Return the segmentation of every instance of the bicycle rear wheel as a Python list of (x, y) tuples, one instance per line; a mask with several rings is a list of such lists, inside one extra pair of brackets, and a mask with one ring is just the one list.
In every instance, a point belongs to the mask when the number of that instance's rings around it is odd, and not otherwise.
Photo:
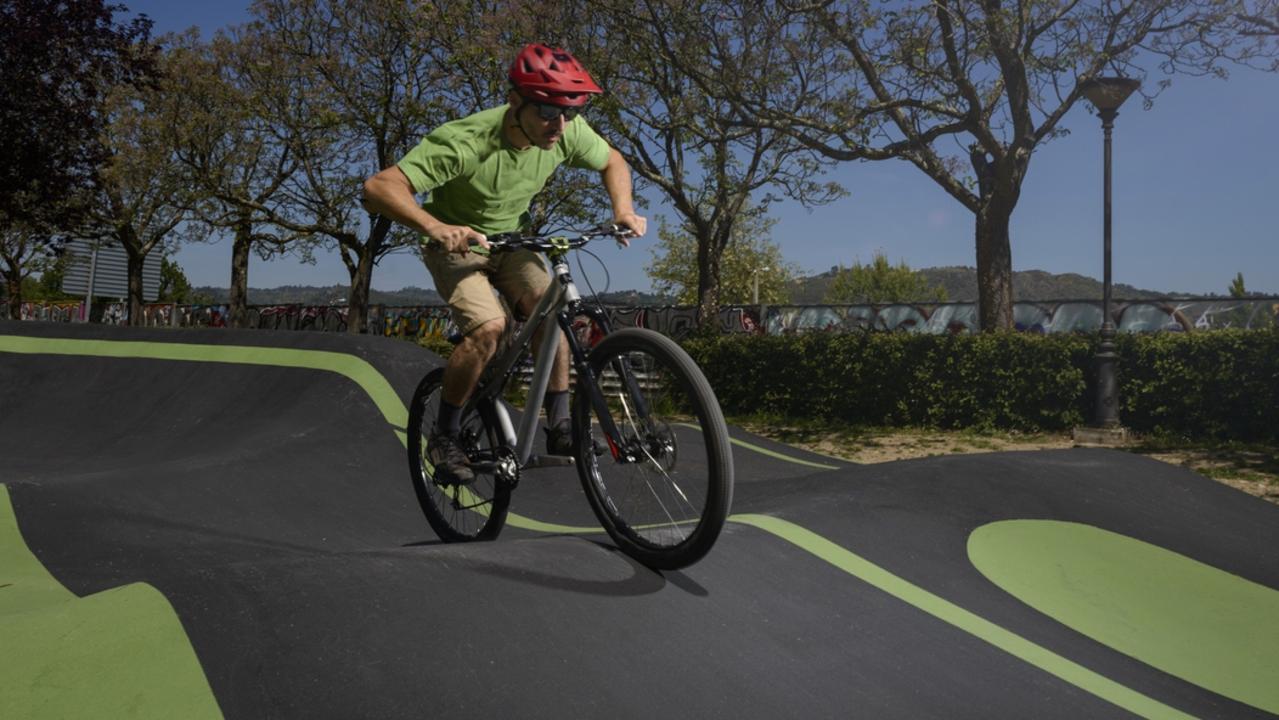
[[(733, 495), (733, 469), (730, 442), (720, 407), (704, 375), (683, 349), (666, 337), (649, 330), (631, 328), (608, 335), (592, 352), (588, 360), (605, 408), (592, 408), (590, 387), (579, 386), (574, 411), (574, 443), (578, 469), (588, 500), (605, 530), (623, 551), (650, 567), (669, 570), (684, 567), (702, 558), (711, 548), (723, 528)], [(605, 411), (619, 430), (621, 444), (599, 457), (589, 450), (593, 415)]]
[[(408, 454), (411, 476), (420, 506), (432, 528), (443, 541), (452, 542), (493, 539), (497, 536), (505, 522), (511, 491), (508, 485), (499, 481), (493, 472), (475, 472), (475, 482), (462, 486), (443, 484), (435, 480), (433, 467), (426, 453), (428, 439), (437, 421), (443, 388), (443, 369), (435, 369), (425, 376), (415, 391), (410, 408), (408, 426)], [(492, 466), (500, 447), (496, 434), (479, 412), (469, 412), (462, 417), (461, 443), (472, 463), (482, 462)]]

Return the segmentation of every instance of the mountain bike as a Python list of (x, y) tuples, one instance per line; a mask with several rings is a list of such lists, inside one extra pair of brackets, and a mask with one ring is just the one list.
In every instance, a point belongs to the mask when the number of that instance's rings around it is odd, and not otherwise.
[[(476, 479), (463, 485), (438, 481), (426, 450), (443, 392), (443, 368), (434, 369), (423, 378), (413, 395), (408, 426), (408, 457), (417, 498), (431, 527), (445, 543), (495, 539), (505, 523), (511, 498), (524, 470), (540, 467), (575, 465), (587, 498), (602, 527), (621, 550), (649, 567), (675, 570), (700, 560), (710, 549), (724, 526), (733, 495), (733, 467), (728, 430), (714, 393), (697, 365), (677, 343), (648, 328), (611, 330), (605, 309), (582, 298), (569, 272), (568, 252), (600, 239), (629, 237), (629, 230), (608, 226), (569, 236), (506, 234), (489, 237), (492, 253), (524, 248), (543, 254), (553, 281), (529, 318), (489, 363), (462, 411), (461, 441)], [(561, 335), (567, 338), (575, 384), (571, 407), (572, 457), (533, 454), (541, 409)], [(527, 356), (539, 328), (545, 326), (517, 428), (512, 405), (505, 398), (506, 389), (522, 385), (521, 361)], [(585, 317), (602, 336), (593, 346), (574, 332), (574, 320)]]

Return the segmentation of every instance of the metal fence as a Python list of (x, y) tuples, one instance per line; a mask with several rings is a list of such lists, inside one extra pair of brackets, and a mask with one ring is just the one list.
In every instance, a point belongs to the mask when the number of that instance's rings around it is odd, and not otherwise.
[[(975, 303), (914, 303), (879, 305), (813, 305), (731, 306), (720, 309), (719, 324), (721, 332), (783, 334), (814, 331), (851, 332), (868, 330), (943, 334), (975, 333), (978, 323)], [(1227, 328), (1279, 328), (1279, 295), (1244, 299), (1194, 298), (1112, 301), (1115, 326), (1122, 332), (1191, 332)], [(1015, 326), (1020, 331), (1036, 333), (1096, 332), (1102, 324), (1101, 301), (1018, 302), (1014, 306)], [(453, 330), (447, 306), (392, 307), (375, 305), (370, 308), (368, 329), (370, 333), (407, 338), (444, 338)], [(247, 326), (260, 329), (341, 332), (348, 330), (346, 306), (272, 305), (249, 307)], [(681, 306), (639, 307), (608, 307), (613, 327), (647, 327), (679, 339), (698, 328), (698, 308)], [(227, 323), (227, 305), (146, 304), (140, 325), (156, 327), (224, 327)], [(20, 319), (63, 322), (80, 320), (82, 304), (74, 303), (23, 303)], [(119, 302), (95, 307), (94, 317), (105, 323), (127, 323), (127, 306)], [(0, 318), (8, 316), (8, 306), (0, 306)]]

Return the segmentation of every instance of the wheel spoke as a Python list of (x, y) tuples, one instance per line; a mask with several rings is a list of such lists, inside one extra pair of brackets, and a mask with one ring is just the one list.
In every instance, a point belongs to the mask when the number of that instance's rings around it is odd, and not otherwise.
[[(438, 374), (434, 373), (424, 380), (415, 394), (409, 417), (410, 461), (414, 473), (413, 479), (423, 511), (434, 530), (444, 541), (463, 541), (495, 536), (503, 524), (509, 499), (509, 490), (501, 485), (492, 474), (477, 472), (475, 482), (466, 486), (440, 485), (434, 481), (435, 468), (431, 462), (427, 444), (437, 416), (442, 388)], [(477, 457), (490, 455), (495, 444), (494, 437), (478, 414), (469, 414), (462, 419), (463, 431), (460, 441), (470, 456)]]
[[(595, 479), (587, 484), (588, 492), (597, 495), (595, 506), (609, 531), (625, 550), (633, 544), (639, 555), (658, 564), (683, 562), (682, 556), (700, 557), (705, 547), (689, 548), (690, 541), (709, 547), (719, 527), (702, 534), (696, 531), (710, 518), (722, 525), (720, 506), (727, 497), (711, 488), (728, 480), (722, 473), (731, 471), (731, 461), (722, 459), (727, 443), (722, 422), (710, 430), (697, 429), (693, 441), (678, 443), (672, 425), (690, 414), (696, 418), (706, 414), (698, 409), (703, 401), (692, 393), (695, 382), (687, 374), (696, 370), (690, 361), (680, 361), (673, 351), (651, 346), (647, 339), (624, 343), (610, 352), (613, 335), (600, 344), (592, 361), (601, 388), (608, 388), (606, 405), (614, 415), (623, 457), (617, 462), (587, 462), (583, 466)], [(633, 336), (637, 331), (622, 331)]]

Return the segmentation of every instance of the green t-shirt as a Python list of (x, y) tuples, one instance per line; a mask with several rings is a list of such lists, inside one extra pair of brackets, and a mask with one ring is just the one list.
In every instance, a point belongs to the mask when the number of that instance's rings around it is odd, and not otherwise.
[(552, 149), (546, 150), (533, 146), (523, 150), (515, 148), (504, 136), (502, 125), (508, 104), (441, 125), (397, 163), (417, 193), (431, 193), (423, 208), (442, 222), (471, 227), (487, 235), (518, 230), (534, 195), (542, 189), (552, 173), (562, 163), (573, 167), (602, 170), (608, 162), (609, 146), (580, 116), (566, 125), (563, 135)]

